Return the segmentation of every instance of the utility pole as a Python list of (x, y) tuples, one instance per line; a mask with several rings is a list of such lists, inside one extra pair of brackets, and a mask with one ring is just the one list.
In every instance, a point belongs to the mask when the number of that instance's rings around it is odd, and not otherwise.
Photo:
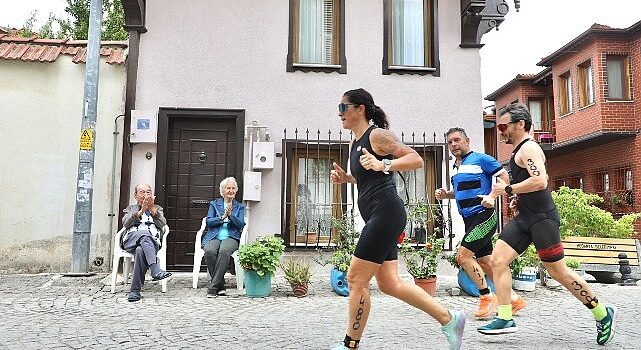
[(87, 50), (86, 69), (84, 89), (83, 110), (79, 150), (79, 160), (74, 218), (74, 228), (72, 250), (71, 275), (86, 275), (89, 271), (89, 261), (92, 215), (92, 206), (95, 148), (98, 92), (99, 72), (102, 14), (102, 0), (91, 0)]

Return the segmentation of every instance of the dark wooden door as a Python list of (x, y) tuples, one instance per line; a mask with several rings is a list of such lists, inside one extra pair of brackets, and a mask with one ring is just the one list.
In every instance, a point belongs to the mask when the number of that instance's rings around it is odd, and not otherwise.
[(242, 133), (238, 133), (238, 123), (234, 117), (205, 118), (188, 114), (175, 118), (168, 118), (167, 129), (164, 186), (164, 202), (165, 214), (171, 231), (167, 241), (167, 249), (168, 269), (175, 270), (191, 271), (193, 264), (194, 245), (196, 233), (200, 227), (202, 218), (206, 216), (209, 202), (213, 199), (220, 197), (219, 184), (225, 177), (234, 176), (241, 182), (239, 171), (242, 167)]

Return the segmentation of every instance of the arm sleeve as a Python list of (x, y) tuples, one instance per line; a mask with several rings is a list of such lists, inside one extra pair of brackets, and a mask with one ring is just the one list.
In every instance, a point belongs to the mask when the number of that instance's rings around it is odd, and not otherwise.
[(504, 168), (501, 165), (497, 160), (490, 156), (484, 154), (480, 159), (480, 165), (484, 172), (490, 175), (495, 175)]
[(134, 222), (136, 218), (137, 206), (131, 205), (123, 210), (124, 214), (125, 213), (122, 219), (122, 223), (123, 227), (127, 228), (127, 229), (131, 227)]
[(167, 224), (166, 219), (164, 216), (164, 212), (162, 207), (158, 205), (156, 205), (156, 207), (157, 213), (155, 217), (153, 217), (154, 223), (155, 224), (157, 228), (162, 229)]
[(231, 216), (230, 217), (230, 223), (236, 227), (240, 230), (242, 230), (245, 225), (244, 214), (245, 209), (244, 205), (239, 203), (239, 208), (236, 214)]
[(209, 229), (219, 226), (221, 226), (223, 222), (222, 221), (215, 208), (215, 201), (211, 201), (210, 204), (207, 216), (206, 222)]

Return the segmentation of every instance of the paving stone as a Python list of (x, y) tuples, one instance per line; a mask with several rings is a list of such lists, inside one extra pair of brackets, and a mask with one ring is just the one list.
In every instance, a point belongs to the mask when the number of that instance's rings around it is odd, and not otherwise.
[[(101, 274), (87, 278), (68, 278), (57, 275), (0, 275), (0, 349), (39, 349), (48, 348), (99, 349), (199, 349), (204, 348), (229, 349), (328, 349), (342, 339), (345, 334), (347, 298), (335, 295), (330, 288), (328, 275), (320, 271), (314, 277), (308, 298), (295, 298), (281, 275), (273, 279), (272, 296), (265, 298), (246, 298), (233, 288), (228, 288), (228, 297), (206, 298), (206, 283), (200, 283), (197, 290), (191, 289), (191, 274), (176, 274), (169, 284), (167, 293), (162, 293), (159, 285), (145, 284), (141, 302), (131, 303), (126, 300), (129, 285), (118, 285), (114, 295), (100, 281), (109, 276)], [(530, 303), (515, 319), (520, 329), (516, 334), (504, 336), (482, 336), (475, 328), (488, 322), (473, 320), (472, 315), (477, 306), (476, 298), (465, 296), (450, 296), (445, 290), (456, 286), (456, 276), (439, 276), (439, 288), (435, 299), (450, 309), (466, 309), (468, 318), (462, 349), (605, 349), (595, 343), (595, 323), (589, 311), (564, 290), (552, 290), (539, 286), (535, 291), (521, 293)], [(379, 292), (372, 283), (372, 307), (361, 349), (445, 349), (447, 345), (439, 324), (422, 312)], [(641, 349), (641, 336), (637, 330), (641, 320), (641, 286), (626, 287), (591, 283), (601, 301), (618, 307), (620, 311), (616, 336), (607, 349)], [(236, 284), (233, 276), (228, 276), (229, 286)], [(404, 280), (411, 281), (411, 276), (401, 275)]]

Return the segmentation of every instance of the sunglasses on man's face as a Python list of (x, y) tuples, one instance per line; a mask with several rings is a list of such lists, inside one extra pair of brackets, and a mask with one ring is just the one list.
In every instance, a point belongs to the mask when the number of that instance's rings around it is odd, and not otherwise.
[(338, 108), (339, 112), (344, 113), (348, 110), (348, 106), (353, 105), (351, 106), (356, 106), (356, 104), (350, 103), (340, 103), (338, 106)]
[(497, 124), (497, 129), (501, 132), (505, 132), (507, 130), (508, 126), (508, 124), (511, 124), (518, 123), (518, 121), (511, 121), (511, 122), (499, 124)]

